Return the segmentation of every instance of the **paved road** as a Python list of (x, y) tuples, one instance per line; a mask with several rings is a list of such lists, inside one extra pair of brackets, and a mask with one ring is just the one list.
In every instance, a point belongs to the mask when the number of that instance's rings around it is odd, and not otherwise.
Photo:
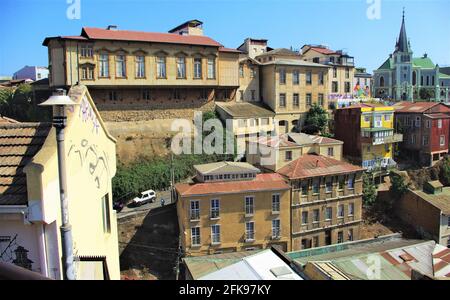
[(141, 206), (135, 207), (133, 207), (125, 206), (120, 213), (117, 213), (117, 218), (120, 219), (129, 216), (137, 214), (141, 212), (149, 211), (155, 208), (157, 208), (161, 207), (161, 199), (165, 199), (165, 205), (170, 204), (171, 204), (170, 193), (170, 191), (163, 191), (159, 192), (156, 192), (157, 196), (156, 200), (152, 203), (148, 203)]

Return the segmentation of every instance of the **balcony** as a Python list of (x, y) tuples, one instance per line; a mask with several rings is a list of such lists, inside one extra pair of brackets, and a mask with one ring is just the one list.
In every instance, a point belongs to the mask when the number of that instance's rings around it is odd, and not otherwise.
[(274, 229), (273, 231), (272, 229), (272, 234), (271, 239), (273, 240), (277, 240), (281, 239), (281, 233), (280, 229)]
[(246, 232), (244, 239), (246, 243), (250, 243), (255, 241), (255, 232), (253, 231), (250, 231)]
[(377, 145), (389, 144), (402, 142), (403, 140), (403, 135), (401, 134), (392, 134), (394, 135), (386, 136), (382, 136), (378, 137), (374, 136), (368, 137), (363, 137), (361, 138), (361, 142), (365, 144), (370, 144), (374, 146)]

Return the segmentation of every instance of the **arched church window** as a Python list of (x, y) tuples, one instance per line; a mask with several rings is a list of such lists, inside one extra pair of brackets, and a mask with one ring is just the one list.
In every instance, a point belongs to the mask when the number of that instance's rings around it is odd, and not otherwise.
[(414, 71), (413, 74), (412, 83), (414, 87), (416, 85), (417, 77), (416, 71)]
[(384, 87), (385, 83), (384, 77), (382, 76), (381, 76), (379, 81), (380, 85), (379, 83), (380, 87)]

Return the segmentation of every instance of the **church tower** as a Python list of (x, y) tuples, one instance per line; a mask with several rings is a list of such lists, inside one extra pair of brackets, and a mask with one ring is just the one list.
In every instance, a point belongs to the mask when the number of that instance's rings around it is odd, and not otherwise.
[(393, 93), (396, 99), (400, 99), (406, 101), (411, 101), (413, 98), (413, 89), (412, 84), (413, 68), (412, 59), (413, 53), (411, 49), (409, 41), (407, 37), (406, 31), (405, 20), (405, 11), (403, 11), (402, 23), (399, 36), (396, 43), (395, 50), (393, 54), (393, 65), (394, 69), (393, 78)]

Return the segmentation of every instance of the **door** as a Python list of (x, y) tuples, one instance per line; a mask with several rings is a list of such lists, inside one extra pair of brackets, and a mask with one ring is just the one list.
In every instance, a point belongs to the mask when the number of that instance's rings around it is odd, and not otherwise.
[(325, 245), (331, 245), (332, 241), (331, 234), (331, 230), (326, 230), (325, 233)]

